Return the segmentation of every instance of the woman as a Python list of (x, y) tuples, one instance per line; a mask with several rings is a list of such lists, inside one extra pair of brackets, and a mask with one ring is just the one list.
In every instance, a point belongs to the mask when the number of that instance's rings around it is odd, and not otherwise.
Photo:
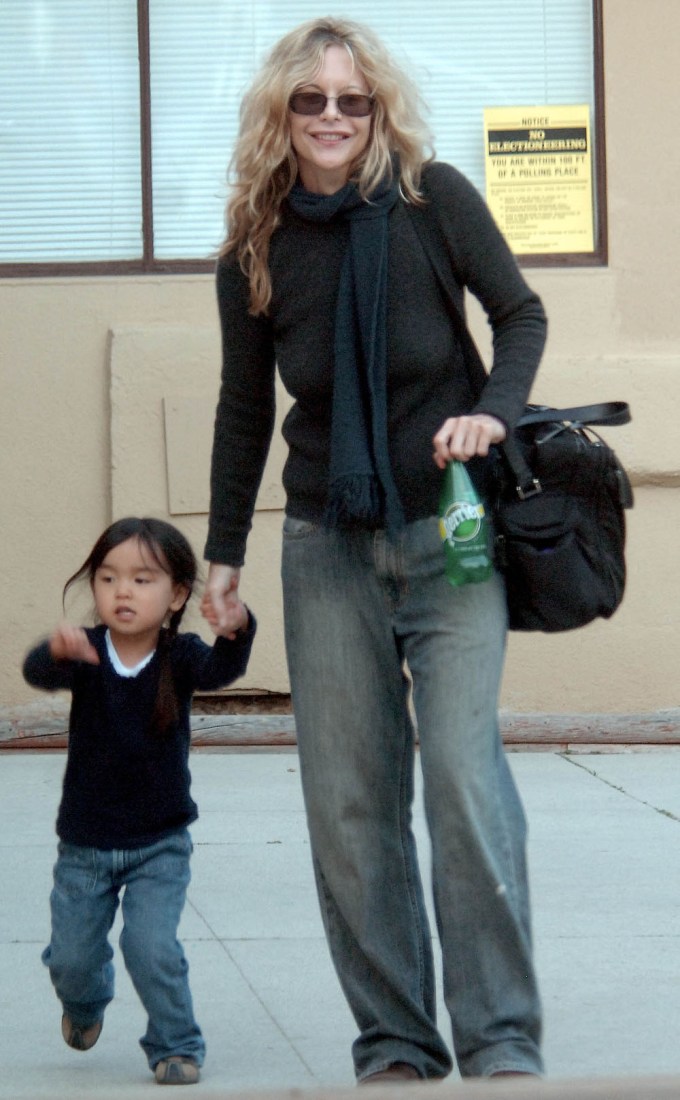
[[(273, 426), (275, 362), (294, 403), (282, 429), (290, 449), (283, 476), (287, 497), (282, 567), (286, 646), (313, 860), (326, 933), (338, 975), (360, 1031), (352, 1051), (359, 1082), (442, 1078), (453, 1062), (435, 1021), (435, 991), (431, 943), (411, 826), (415, 749), (405, 665), (412, 680), (433, 863), (434, 898), (456, 1059), (462, 1076), (540, 1074), (540, 1010), (532, 966), (522, 810), (500, 743), (496, 706), (507, 630), (502, 578), (454, 589), (447, 583), (436, 515), (443, 469), (452, 458), (464, 460), (483, 493), (486, 455), (521, 415), (545, 342), (545, 316), (476, 191), (454, 168), (429, 160), (417, 93), (371, 31), (353, 22), (325, 19), (306, 23), (279, 41), (244, 99), (226, 241), (216, 275), (225, 356), (213, 451), (211, 516), (206, 555), (211, 564), (202, 610), (218, 624), (237, 595), (245, 545)], [(416, 204), (437, 218), (462, 291), (464, 284), (483, 302), (494, 332), (494, 367), (480, 401), (474, 401), (440, 289), (411, 219)]]

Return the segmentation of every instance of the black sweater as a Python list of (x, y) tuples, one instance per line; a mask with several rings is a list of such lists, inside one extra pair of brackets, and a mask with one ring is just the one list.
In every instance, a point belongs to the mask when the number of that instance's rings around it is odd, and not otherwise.
[(143, 847), (193, 822), (197, 816), (197, 806), (191, 797), (188, 759), (190, 744), (190, 702), (194, 690), (213, 690), (227, 685), (246, 671), (256, 626), (251, 616), (248, 630), (232, 641), (218, 637), (211, 648), (195, 634), (185, 633), (175, 638), (171, 646), (171, 666), (180, 711), (179, 724), (164, 735), (148, 731), (154, 707), (159, 671), (158, 653), (134, 678), (120, 676), (114, 669), (108, 656), (103, 625), (86, 631), (100, 658), (100, 665), (52, 658), (47, 641), (28, 652), (22, 672), (32, 686), (48, 690), (69, 689), (72, 693), (68, 755), (57, 822), (57, 835), (68, 843), (107, 850)]
[[(340, 269), (348, 237), (347, 223), (336, 218), (327, 223), (309, 223), (284, 206), (281, 224), (272, 237), (269, 256), (273, 295), (268, 317), (249, 316), (249, 285), (233, 253), (220, 261), (217, 271), (217, 290), (223, 341), (222, 383), (216, 419), (212, 466), (210, 527), (205, 555), (208, 560), (241, 566), (257, 493), (273, 430), (275, 363), (294, 402), (282, 429), (290, 451), (283, 473), (288, 515), (318, 523), (324, 514), (327, 493), (333, 375), (333, 330)], [(493, 369), (481, 399), (474, 403), (460, 348), (435, 277), (404, 202), (399, 200), (390, 215), (388, 275), (388, 431), (391, 464), (407, 522), (436, 514), (442, 475), (432, 459), (432, 437), (447, 417), (473, 411), (488, 412), (512, 427), (523, 411), (545, 342), (546, 320), (539, 298), (528, 288), (505, 241), (478, 192), (456, 169), (440, 162), (424, 169), (423, 186), (436, 211), (450, 250), (442, 261), (453, 265), (462, 305), (465, 285), (483, 304), (493, 331)]]

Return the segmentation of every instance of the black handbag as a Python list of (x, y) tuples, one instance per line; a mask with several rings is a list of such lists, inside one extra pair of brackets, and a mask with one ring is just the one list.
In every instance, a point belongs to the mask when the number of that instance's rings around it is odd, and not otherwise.
[[(609, 618), (620, 604), (625, 588), (625, 510), (634, 504), (629, 478), (614, 452), (591, 427), (629, 423), (630, 407), (623, 401), (561, 409), (530, 405), (505, 443), (492, 449), (490, 461), (492, 493), (489, 503), (494, 525), (496, 564), (505, 576), (510, 630), (556, 632), (579, 628), (598, 617)], [(440, 264), (444, 235), (425, 210), (411, 206), (412, 220), (441, 286), (449, 314), (459, 336), (473, 393), (479, 397), (487, 379), (486, 369), (452, 294), (453, 270)]]
[(610, 618), (622, 600), (625, 584), (625, 509), (632, 507), (633, 497), (629, 479), (612, 449), (592, 430), (592, 425), (626, 424), (631, 418), (626, 402), (611, 402), (606, 404), (563, 409), (529, 407), (509, 439), (499, 450), (493, 473), (494, 497), (490, 502), (495, 525), (496, 563), (505, 576), (510, 629), (558, 632), (582, 626), (598, 617)]

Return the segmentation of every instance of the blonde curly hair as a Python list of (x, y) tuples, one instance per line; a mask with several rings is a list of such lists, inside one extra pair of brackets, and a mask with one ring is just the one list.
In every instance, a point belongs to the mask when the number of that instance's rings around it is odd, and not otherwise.
[(328, 17), (305, 22), (286, 35), (274, 46), (242, 102), (239, 133), (230, 166), (234, 181), (226, 212), (227, 236), (220, 255), (235, 251), (250, 284), (251, 314), (266, 313), (271, 297), (271, 281), (268, 266), (269, 241), (280, 219), (280, 207), (297, 177), (297, 161), (290, 139), (289, 100), (295, 90), (311, 82), (323, 63), (324, 51), (333, 44), (347, 49), (356, 68), (364, 75), (375, 101), (368, 144), (353, 166), (350, 174), (363, 196), (369, 194), (379, 181), (392, 172), (392, 155), (398, 154), (401, 192), (406, 200), (418, 203), (422, 165), (432, 158), (430, 132), (423, 119), (422, 97), (408, 75), (398, 66), (375, 33), (358, 22)]

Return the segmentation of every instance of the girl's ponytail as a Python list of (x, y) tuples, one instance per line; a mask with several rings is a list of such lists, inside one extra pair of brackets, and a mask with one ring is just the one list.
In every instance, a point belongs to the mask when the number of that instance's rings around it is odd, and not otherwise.
[(179, 710), (177, 696), (172, 672), (171, 653), (172, 643), (177, 634), (184, 607), (172, 614), (167, 628), (162, 629), (159, 638), (157, 649), (157, 657), (159, 669), (158, 685), (154, 709), (151, 722), (151, 731), (156, 734), (163, 735), (169, 732), (179, 720)]

